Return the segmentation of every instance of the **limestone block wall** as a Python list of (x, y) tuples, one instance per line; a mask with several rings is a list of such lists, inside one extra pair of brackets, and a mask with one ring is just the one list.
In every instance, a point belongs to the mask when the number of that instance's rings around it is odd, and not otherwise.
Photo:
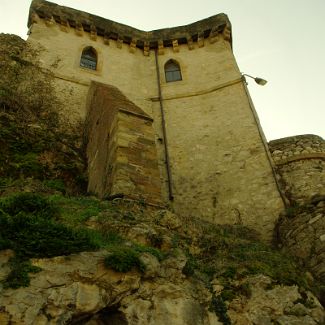
[(158, 168), (156, 150), (154, 138), (154, 133), (152, 127), (152, 120), (143, 118), (120, 110), (116, 118), (117, 129), (116, 134), (116, 156), (115, 160), (108, 159), (108, 163), (112, 168), (111, 177), (109, 181), (109, 185), (111, 194), (122, 193), (132, 198), (143, 200), (148, 203), (161, 204), (162, 200), (161, 195), (161, 182)]
[(270, 239), (274, 226), (283, 205), (272, 174), (272, 170), (265, 151), (242, 84), (239, 82), (215, 91), (192, 97), (183, 97), (166, 100), (165, 104), (167, 129), (169, 142), (171, 166), (174, 192), (174, 207), (179, 214), (199, 216), (216, 223), (244, 224), (255, 228)]
[[(283, 206), (261, 138), (232, 52), (228, 42), (220, 40), (213, 44), (207, 44), (193, 51), (185, 51), (180, 45), (180, 51), (174, 54), (171, 49), (165, 49), (164, 56), (159, 56), (161, 84), (171, 168), (173, 194), (174, 198), (173, 207), (178, 214), (199, 216), (216, 223), (240, 223), (254, 227), (270, 238), (274, 225)], [(182, 68), (183, 81), (166, 83), (162, 66), (171, 58), (177, 60)], [(154, 109), (154, 120), (160, 124), (159, 103), (156, 103)], [(157, 143), (158, 152), (162, 152), (163, 144)], [(158, 124), (156, 129), (162, 137)]]
[[(212, 204), (214, 202), (209, 194), (209, 199), (204, 199), (205, 191), (198, 196), (202, 200), (209, 200), (209, 204), (202, 203), (199, 208), (193, 201), (193, 196), (188, 195), (191, 190), (185, 191), (181, 181), (187, 174), (187, 169), (191, 169), (191, 180), (185, 182), (190, 190), (191, 186), (187, 184), (193, 183), (209, 192), (213, 193), (216, 181), (207, 176), (207, 181), (198, 181), (198, 177), (207, 172), (206, 165), (201, 165), (202, 161), (189, 167), (187, 159), (177, 160), (173, 152), (176, 151), (176, 155), (181, 156), (188, 150), (195, 152), (202, 141), (204, 147), (200, 133), (205, 121), (209, 121), (205, 131), (212, 138), (221, 136), (223, 131), (215, 128), (218, 118), (208, 113), (214, 111), (214, 107), (227, 91), (221, 91), (236, 83), (241, 83), (241, 77), (229, 42), (221, 36), (213, 43), (206, 39), (201, 47), (195, 44), (194, 50), (189, 50), (187, 45), (178, 45), (178, 52), (171, 48), (164, 48), (164, 52), (157, 58), (160, 77), (160, 83), (163, 108), (166, 120), (167, 141), (170, 154), (170, 163), (171, 167), (173, 196), (174, 200), (173, 204), (177, 213), (196, 215), (205, 215), (209, 220), (213, 221), (215, 211)], [(163, 188), (165, 197), (168, 198), (167, 179), (165, 162), (164, 137), (162, 133), (160, 105), (158, 97), (151, 98), (154, 123), (157, 138), (163, 141), (156, 141), (159, 160), (164, 181)], [(171, 59), (177, 61), (181, 67), (182, 81), (166, 82), (164, 68), (165, 64)], [(205, 151), (214, 150), (210, 145)], [(223, 123), (230, 124), (226, 117)], [(228, 108), (223, 108), (226, 116)], [(186, 202), (186, 204), (178, 204), (178, 202)], [(234, 92), (232, 96), (238, 96)], [(204, 210), (199, 210), (204, 206)]]
[(301, 135), (299, 136), (289, 137), (272, 141), (269, 144), (270, 151), (277, 168), (277, 172), (280, 177), (283, 190), (291, 203), (303, 203), (307, 201), (312, 197), (316, 195), (325, 195), (325, 142), (321, 137), (314, 135)]

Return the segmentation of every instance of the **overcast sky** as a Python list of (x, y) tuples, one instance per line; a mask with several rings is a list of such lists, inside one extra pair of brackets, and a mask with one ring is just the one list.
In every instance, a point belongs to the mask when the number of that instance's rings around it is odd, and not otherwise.
[[(144, 30), (150, 30), (187, 24), (222, 12), (228, 15), (232, 23), (234, 52), (241, 71), (248, 74), (261, 77), (269, 81), (263, 88), (250, 81), (248, 86), (266, 136), (268, 140), (300, 134), (316, 134), (325, 137), (325, 0), (163, 0), (55, 0), (56, 3), (85, 11)], [(26, 39), (28, 13), (30, 0), (0, 0), (0, 32), (17, 34)]]

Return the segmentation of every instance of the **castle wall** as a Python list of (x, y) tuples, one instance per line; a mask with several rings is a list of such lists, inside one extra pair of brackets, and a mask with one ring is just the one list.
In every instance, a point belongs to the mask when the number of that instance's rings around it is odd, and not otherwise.
[(277, 219), (277, 214), (283, 206), (277, 190), (268, 160), (252, 114), (249, 109), (248, 100), (241, 82), (206, 94), (189, 97), (177, 98), (165, 101), (165, 106), (174, 194), (174, 208), (179, 213), (187, 215), (199, 215), (211, 221), (218, 223), (240, 223), (254, 227), (263, 233), (271, 234), (274, 226), (273, 222)]
[[(135, 49), (134, 53), (129, 53), (129, 45), (119, 43), (111, 39), (109, 44), (105, 44), (102, 37), (99, 37), (95, 40), (91, 38), (89, 33), (85, 32), (77, 34), (75, 28), (65, 28), (66, 32), (62, 30), (60, 25), (55, 23), (47, 24), (40, 18), (38, 22), (33, 24), (30, 31), (28, 42), (41, 50), (40, 54), (44, 67), (48, 68), (53, 71), (57, 79), (58, 91), (60, 94), (64, 91), (62, 95), (66, 109), (70, 112), (73, 108), (80, 116), (85, 117), (86, 113), (86, 98), (91, 81), (95, 81), (116, 86), (129, 98), (137, 105), (141, 107), (148, 114), (152, 115), (151, 101), (147, 99), (157, 96), (156, 72), (154, 62), (154, 56), (144, 56), (140, 49)], [(96, 71), (80, 67), (80, 59), (82, 51), (86, 46), (92, 46), (98, 53), (98, 68)], [(117, 47), (121, 45), (121, 49)]]
[(303, 203), (307, 201), (312, 197), (318, 195), (325, 195), (325, 142), (321, 137), (314, 135), (301, 135), (299, 136), (289, 137), (272, 141), (269, 144), (270, 149), (272, 156), (277, 168), (277, 172), (281, 178), (281, 183), (284, 191), (291, 203)]
[[(171, 182), (174, 199), (173, 205), (176, 213), (203, 217), (213, 222), (222, 223), (240, 223), (251, 226), (262, 232), (267, 239), (271, 237), (274, 224), (283, 206), (263, 144), (229, 41), (229, 37), (220, 34), (212, 39), (206, 39), (194, 44), (191, 51), (187, 44), (159, 49), (158, 61), (161, 83), (162, 103), (166, 118), (166, 125), (168, 148), (170, 154)], [(32, 25), (29, 41), (35, 45), (41, 43), (45, 48), (41, 56), (45, 66), (53, 70), (58, 79), (58, 90), (71, 95), (64, 95), (66, 108), (70, 111), (76, 111), (83, 117), (87, 115), (86, 98), (90, 83), (94, 81), (115, 86), (131, 101), (152, 117), (157, 149), (163, 197), (167, 203), (168, 193), (164, 140), (161, 124), (161, 117), (154, 50), (147, 57), (141, 49), (134, 48), (130, 52), (130, 46), (113, 40), (107, 45), (102, 37), (98, 36), (94, 39), (88, 32), (77, 32), (72, 28), (66, 28), (68, 32), (64, 32), (58, 24), (46, 25), (41, 19)], [(99, 58), (97, 72), (79, 67), (81, 51), (87, 46), (92, 46), (97, 50)], [(164, 65), (171, 57), (180, 64), (183, 81), (166, 83), (164, 73)]]
[[(235, 60), (228, 42), (221, 39), (211, 45), (207, 40), (204, 47), (189, 51), (182, 45), (178, 53), (174, 53), (172, 49), (165, 49), (164, 56), (159, 56), (163, 103), (166, 117), (167, 135), (170, 158), (174, 200), (174, 208), (179, 214), (200, 216), (217, 223), (241, 223), (257, 228), (263, 233), (271, 234), (276, 219), (283, 206), (272, 174), (272, 170), (264, 149), (240, 76)], [(165, 82), (163, 66), (171, 58), (177, 60), (182, 68), (183, 81), (167, 83)], [(154, 119), (160, 121), (160, 117), (158, 113)], [(157, 102), (155, 112), (159, 112)]]

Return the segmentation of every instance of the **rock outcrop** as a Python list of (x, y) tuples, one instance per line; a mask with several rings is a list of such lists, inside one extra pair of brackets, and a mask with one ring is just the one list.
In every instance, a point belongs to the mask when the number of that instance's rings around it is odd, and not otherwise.
[(279, 220), (277, 229), (279, 241), (281, 244), (290, 254), (299, 258), (304, 267), (310, 270), (314, 277), (318, 279), (320, 283), (324, 283), (325, 279), (325, 196), (319, 196), (313, 198), (311, 201), (304, 205), (294, 207), (288, 210), (288, 213)]
[[(105, 324), (128, 325), (163, 325), (167, 324), (180, 325), (222, 325), (210, 303), (212, 295), (217, 296), (223, 288), (215, 279), (213, 289), (208, 290), (202, 282), (185, 276), (182, 272), (187, 259), (180, 253), (168, 258), (160, 263), (152, 255), (145, 253), (140, 257), (146, 266), (146, 271), (142, 274), (134, 270), (125, 274), (116, 272), (105, 268), (103, 262), (106, 251), (101, 251), (47, 259), (34, 259), (33, 264), (42, 268), (41, 272), (31, 275), (31, 285), (26, 288), (0, 290), (0, 325), (19, 324), (79, 324), (98, 325)], [(312, 325), (321, 324), (324, 320), (324, 310), (315, 297), (310, 292), (299, 292), (297, 286), (272, 285), (272, 280), (264, 275), (246, 277), (241, 282), (252, 287), (249, 294), (240, 294), (228, 304), (228, 315), (232, 324), (249, 325), (279, 324), (284, 325)], [(2, 263), (10, 257), (9, 251), (0, 253)], [(6, 270), (2, 268), (1, 276), (5, 276)]]

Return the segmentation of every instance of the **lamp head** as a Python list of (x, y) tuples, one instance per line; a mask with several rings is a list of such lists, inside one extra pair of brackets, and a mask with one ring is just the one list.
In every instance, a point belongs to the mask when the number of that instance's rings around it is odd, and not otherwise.
[(267, 80), (260, 78), (256, 77), (255, 79), (254, 77), (255, 82), (259, 85), (260, 85), (264, 86), (267, 82)]

